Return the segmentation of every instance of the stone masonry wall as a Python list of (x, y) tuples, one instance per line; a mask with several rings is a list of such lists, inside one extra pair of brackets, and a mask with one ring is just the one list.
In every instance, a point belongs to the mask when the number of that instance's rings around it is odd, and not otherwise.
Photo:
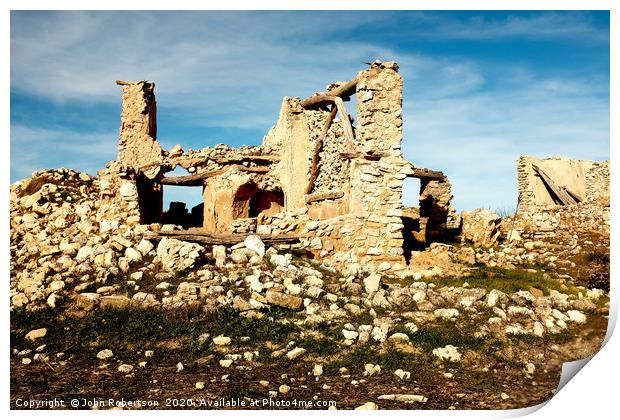
[(585, 173), (586, 201), (589, 203), (606, 207), (610, 207), (610, 166), (609, 161), (598, 163), (594, 163), (590, 169)]

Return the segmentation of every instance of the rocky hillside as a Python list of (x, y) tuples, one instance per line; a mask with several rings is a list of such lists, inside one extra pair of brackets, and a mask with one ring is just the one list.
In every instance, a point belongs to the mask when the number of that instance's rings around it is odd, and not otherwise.
[(517, 232), (510, 223), (478, 216), (483, 236), (498, 238), (488, 246), (474, 248), (471, 243), (437, 244), (411, 254), (415, 275), (402, 279), (357, 267), (346, 274), (307, 257), (303, 249), (291, 249), (290, 245), (268, 246), (252, 234), (238, 244), (206, 246), (170, 238), (149, 241), (147, 233), (153, 229), (174, 230), (177, 226), (125, 225), (126, 216), (120, 211), (114, 221), (100, 220), (99, 179), (66, 169), (36, 172), (32, 178), (11, 185), (11, 398), (14, 409), (17, 397), (64, 397), (145, 399), (158, 402), (163, 409), (168, 398), (190, 398), (199, 402), (235, 398), (246, 401), (268, 398), (285, 404), (274, 408), (291, 408), (291, 401), (306, 400), (318, 408), (319, 401), (336, 401), (336, 408), (493, 408), (520, 407), (548, 400), (555, 388), (562, 361), (584, 357), (597, 350), (607, 327), (608, 242), (593, 242), (595, 233), (556, 237), (528, 237), (526, 231)]

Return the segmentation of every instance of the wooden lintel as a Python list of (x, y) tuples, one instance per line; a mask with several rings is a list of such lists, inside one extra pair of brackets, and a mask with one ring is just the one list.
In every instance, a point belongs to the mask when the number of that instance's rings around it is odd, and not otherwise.
[(213, 161), (221, 164), (241, 162), (243, 161), (260, 162), (265, 162), (274, 163), (280, 160), (280, 155), (246, 155), (242, 156), (233, 158), (213, 159)]
[[(151, 231), (144, 234), (144, 239), (161, 239), (165, 237), (170, 237), (184, 241), (215, 245), (233, 245), (244, 241), (248, 234), (239, 234), (217, 235), (194, 229), (189, 230), (161, 231)], [(286, 235), (258, 235), (264, 243), (268, 244), (287, 243), (295, 242), (299, 241), (299, 237), (292, 235)]]
[(424, 168), (420, 168), (414, 167), (412, 176), (416, 178), (433, 179), (440, 180), (445, 178), (445, 175), (440, 171), (436, 171)]
[(385, 154), (380, 152), (378, 153), (367, 153), (363, 154), (359, 152), (355, 151), (351, 152), (341, 152), (340, 151), (339, 156), (346, 159), (351, 159), (362, 158), (366, 160), (374, 161), (381, 160), (379, 159), (385, 155)]
[(328, 192), (309, 194), (305, 196), (305, 202), (308, 203), (325, 200), (332, 199), (338, 199), (344, 196), (344, 191), (328, 191)]
[(332, 102), (334, 97), (347, 97), (354, 93), (356, 89), (357, 83), (357, 77), (352, 80), (326, 92), (317, 94), (310, 97), (300, 102), (303, 108), (311, 108), (315, 106), (325, 102)]
[(233, 168), (243, 172), (258, 173), (266, 173), (270, 171), (270, 168), (264, 166), (248, 167), (241, 165), (232, 165), (224, 168), (212, 171), (184, 176), (172, 177), (164, 177), (159, 181), (163, 185), (172, 185), (195, 186), (200, 186), (204, 184), (204, 180), (208, 178), (223, 174), (224, 173)]

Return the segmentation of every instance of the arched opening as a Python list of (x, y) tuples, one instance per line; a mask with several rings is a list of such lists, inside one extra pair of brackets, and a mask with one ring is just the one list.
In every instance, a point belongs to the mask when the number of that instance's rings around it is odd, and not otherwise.
[(279, 213), (284, 209), (284, 193), (280, 190), (269, 191), (267, 190), (259, 190), (251, 197), (249, 205), (249, 217), (257, 217), (262, 214), (267, 216)]
[(239, 219), (246, 218), (250, 217), (249, 208), (250, 200), (257, 191), (259, 190), (256, 184), (252, 183), (247, 183), (240, 186), (237, 191), (235, 195), (233, 200), (232, 213), (233, 219)]
[(232, 214), (234, 219), (255, 218), (261, 215), (272, 215), (281, 212), (284, 207), (284, 193), (280, 190), (268, 190), (260, 189), (255, 183), (247, 183), (240, 186), (234, 196)]

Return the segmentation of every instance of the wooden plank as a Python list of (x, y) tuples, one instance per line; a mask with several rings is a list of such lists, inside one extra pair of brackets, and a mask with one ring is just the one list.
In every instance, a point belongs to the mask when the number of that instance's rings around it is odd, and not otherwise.
[(363, 154), (360, 152), (353, 151), (355, 152), (340, 152), (339, 155), (341, 158), (352, 160), (350, 159), (362, 158), (366, 160), (374, 161), (378, 161), (381, 157), (385, 156), (385, 153), (381, 152), (373, 153), (369, 153)]
[[(191, 230), (159, 231), (151, 231), (144, 234), (144, 239), (161, 239), (165, 237), (169, 237), (180, 240), (191, 242), (197, 242), (207, 244), (233, 245), (244, 241), (250, 234), (241, 234), (215, 235), (201, 231), (196, 228)], [(285, 243), (298, 242), (300, 237), (292, 235), (258, 235), (265, 244)]]
[[(260, 162), (275, 163), (280, 161), (280, 155), (269, 154), (271, 155), (252, 155), (242, 156), (238, 158), (214, 158), (204, 157), (202, 162), (207, 162), (211, 161), (220, 164), (225, 164), (238, 163), (246, 161), (255, 162)], [(173, 165), (167, 161), (153, 161), (139, 167), (140, 170), (146, 170), (156, 166), (169, 167)], [(195, 163), (196, 161), (200, 161), (201, 158), (193, 157), (183, 158), (173, 159), (174, 164), (179, 164), (187, 162)]]
[(164, 177), (159, 181), (163, 185), (168, 185), (199, 186), (203, 185), (205, 179), (222, 174), (233, 168), (243, 172), (258, 173), (266, 173), (270, 171), (270, 168), (261, 166), (255, 167), (248, 167), (241, 165), (231, 165), (224, 168), (212, 171), (184, 176), (170, 177)]
[(566, 205), (577, 204), (577, 201), (569, 194), (560, 187), (541, 169), (537, 165), (533, 164), (532, 166), (534, 170), (539, 176), (550, 193), (552, 193), (552, 199), (554, 195), (561, 205)]
[(213, 159), (214, 162), (222, 164), (235, 163), (246, 161), (257, 162), (265, 162), (274, 163), (280, 161), (280, 155), (251, 155), (241, 156), (237, 158), (230, 158), (216, 159), (218, 158)]
[(345, 138), (347, 145), (348, 151), (353, 151), (354, 145), (354, 135), (352, 126), (350, 118), (343, 101), (340, 97), (334, 98), (334, 102), (338, 111), (340, 115), (343, 127)]
[(310, 194), (314, 186), (314, 182), (315, 182), (318, 175), (318, 169), (319, 155), (323, 147), (324, 141), (338, 110), (336, 106), (333, 106), (325, 122), (321, 133), (315, 145), (313, 153), (312, 165), (310, 178), (307, 185), (305, 190), (305, 194)]
[(583, 200), (583, 198), (579, 195), (566, 187), (562, 186), (561, 188), (568, 194), (576, 201), (578, 202), (582, 202)]
[(333, 97), (345, 97), (349, 96), (355, 92), (357, 84), (357, 77), (354, 79), (324, 93), (320, 93), (309, 97), (301, 102), (301, 106), (304, 108), (311, 108), (320, 104), (324, 102), (329, 102), (333, 101)]
[(338, 199), (344, 196), (344, 191), (327, 191), (329, 192), (319, 193), (309, 194), (305, 196), (305, 202), (308, 203), (325, 200), (332, 199)]
[(413, 170), (413, 174), (412, 176), (417, 178), (434, 179), (440, 180), (445, 178), (445, 175), (440, 171), (436, 171), (425, 168), (414, 167)]

